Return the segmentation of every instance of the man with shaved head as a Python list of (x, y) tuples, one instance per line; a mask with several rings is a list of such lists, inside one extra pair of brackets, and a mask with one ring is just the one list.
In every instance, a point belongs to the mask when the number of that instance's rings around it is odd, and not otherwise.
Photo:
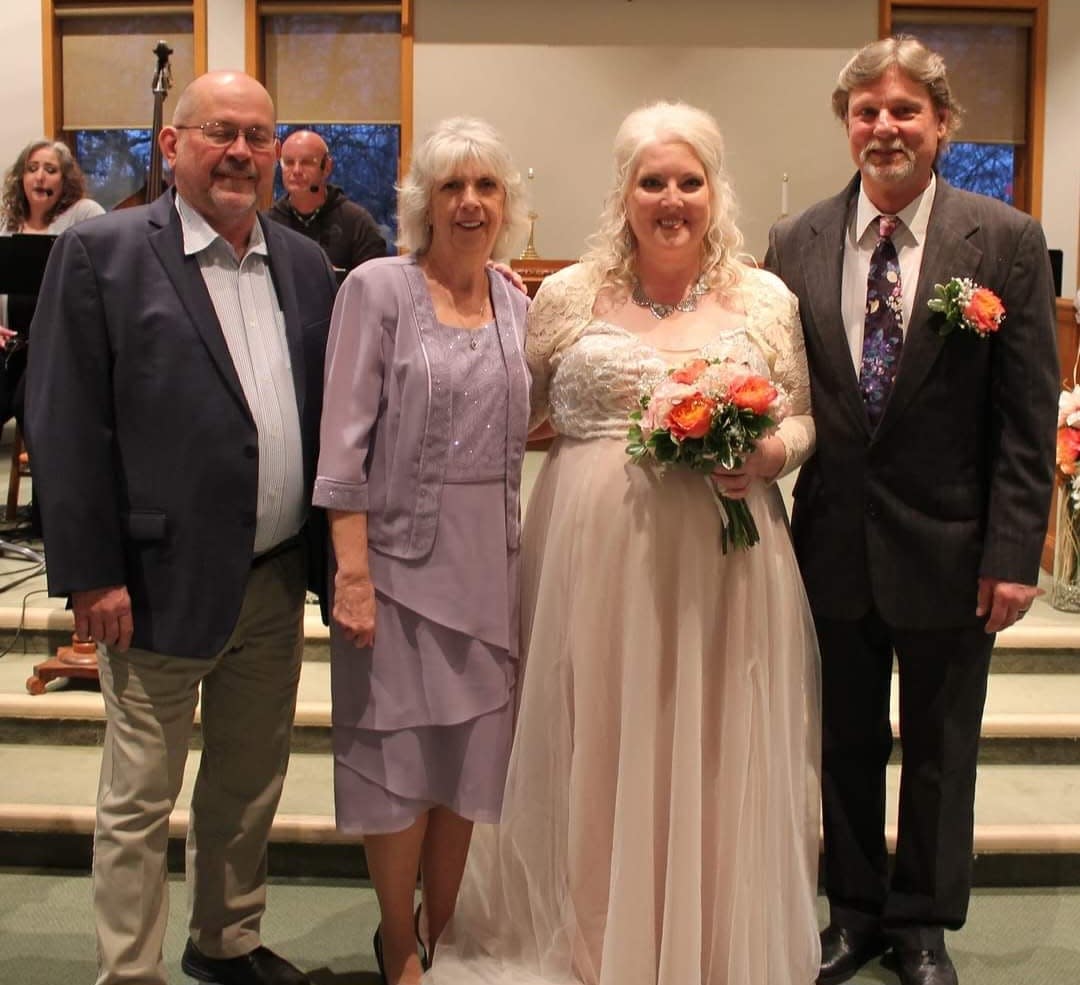
[(262, 85), (240, 72), (216, 72), (196, 78), (179, 98), (172, 123), (161, 130), (158, 143), (175, 176), (175, 188), (145, 207), (116, 212), (61, 236), (51, 254), (34, 326), (35, 350), (29, 366), (28, 421), (47, 549), (50, 592), (70, 597), (77, 637), (97, 641), (107, 720), (96, 820), (93, 875), (100, 985), (164, 985), (168, 820), (181, 786), (197, 701), (201, 697), (202, 752), (192, 794), (187, 847), (190, 920), (183, 970), (196, 979), (228, 985), (299, 985), (309, 978), (261, 944), (267, 844), (288, 761), (302, 646), (302, 619), (308, 570), (323, 569), (312, 545), (323, 543), (309, 515), (326, 339), (336, 280), (323, 252), (307, 239), (258, 218), (257, 203), (271, 186), (278, 148), (273, 103)]
[(341, 188), (327, 182), (334, 164), (323, 137), (310, 130), (297, 130), (282, 142), (280, 160), (285, 195), (274, 203), (268, 214), (270, 218), (318, 242), (336, 269), (347, 271), (370, 259), (387, 255), (387, 244), (376, 223), (368, 211), (347, 198)]

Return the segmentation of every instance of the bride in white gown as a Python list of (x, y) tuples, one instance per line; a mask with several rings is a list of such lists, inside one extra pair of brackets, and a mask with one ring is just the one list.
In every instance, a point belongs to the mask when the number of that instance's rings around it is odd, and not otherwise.
[[(818, 847), (818, 680), (816, 643), (775, 480), (804, 461), (814, 446), (806, 366), (796, 303), (778, 279), (735, 260), (742, 239), (731, 218), (733, 199), (721, 165), (721, 137), (711, 116), (681, 104), (656, 104), (629, 115), (616, 137), (616, 181), (596, 243), (585, 261), (546, 279), (529, 314), (528, 354), (534, 377), (534, 416), (548, 416), (558, 434), (530, 498), (523, 545), (523, 635), (527, 656), (501, 826), (477, 829), (455, 918), (438, 944), (429, 978), (437, 985), (567, 983), (634, 985), (810, 985), (818, 974), (819, 946), (814, 906)], [(669, 368), (699, 355), (736, 360), (784, 386), (793, 411), (737, 472), (715, 479), (728, 496), (745, 496), (762, 538), (752, 549), (720, 552), (720, 513), (701, 474), (633, 465), (626, 454), (628, 415)]]

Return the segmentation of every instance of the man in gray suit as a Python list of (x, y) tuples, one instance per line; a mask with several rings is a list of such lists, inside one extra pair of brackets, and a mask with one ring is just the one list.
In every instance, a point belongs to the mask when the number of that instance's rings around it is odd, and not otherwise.
[[(1044, 237), (1033, 219), (994, 200), (950, 188), (934, 169), (958, 117), (942, 59), (913, 38), (880, 40), (862, 49), (842, 71), (832, 100), (859, 172), (844, 191), (773, 228), (766, 265), (781, 276), (799, 298), (806, 339), (817, 440), (815, 456), (802, 468), (794, 493), (792, 533), (818, 630), (823, 666), (823, 783), (825, 881), (832, 919), (822, 934), (821, 984), (837, 985), (879, 954), (905, 985), (952, 985), (958, 977), (945, 948), (944, 931), (964, 924), (970, 891), (974, 790), (979, 736), (994, 634), (1020, 619), (1033, 602), (1051, 492), (1058, 383), (1052, 279)], [(888, 700), (894, 653), (898, 662), (903, 758), (895, 866), (889, 877), (884, 833), (885, 771), (892, 744)], [(936, 285), (961, 277), (998, 295), (1005, 319), (950, 320), (929, 307)]]
[(202, 755), (192, 797), (187, 860), (191, 934), (181, 962), (187, 975), (223, 985), (301, 985), (308, 978), (261, 943), (259, 929), (265, 905), (267, 841), (285, 776), (303, 640), (306, 558), (322, 568), (305, 545), (321, 403), (323, 358), (336, 280), (319, 246), (256, 215), (259, 197), (270, 192), (277, 150), (274, 107), (266, 90), (246, 74), (221, 72), (198, 77), (184, 92), (158, 140), (177, 187), (151, 204), (82, 224), (60, 237), (52, 251), (35, 317), (28, 392), (28, 422), (52, 594), (70, 596), (78, 637), (97, 641), (107, 718), (94, 843), (94, 895), (101, 985), (164, 985), (163, 942), (167, 918), (166, 854), (169, 816), (180, 789), (197, 698), (201, 697)]

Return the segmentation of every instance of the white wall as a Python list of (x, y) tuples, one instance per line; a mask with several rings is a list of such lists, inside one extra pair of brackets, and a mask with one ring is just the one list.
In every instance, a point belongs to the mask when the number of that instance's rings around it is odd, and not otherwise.
[(5, 123), (0, 129), (0, 172), (4, 172), (24, 145), (43, 135), (44, 116), (43, 107), (42, 29), (41, 0), (7, 0), (0, 17), (0, 33), (4, 38), (3, 55), (0, 59), (0, 119)]
[(1078, 241), (1080, 234), (1080, 3), (1075, 0), (1050, 0), (1046, 113), (1046, 133), (1043, 173), (1042, 220), (1049, 246), (1064, 250), (1063, 296), (1070, 297), (1077, 293)]
[(539, 214), (535, 241), (541, 256), (576, 257), (594, 226), (612, 177), (611, 144), (619, 122), (634, 107), (656, 99), (681, 99), (711, 111), (723, 130), (748, 253), (763, 257), (769, 228), (780, 212), (782, 174), (789, 174), (789, 210), (796, 211), (839, 189), (852, 169), (841, 126), (831, 115), (829, 99), (839, 67), (876, 29), (876, 4), (862, 0), (839, 0), (826, 6), (790, 0), (760, 0), (752, 4), (682, 0), (678, 4), (659, 0), (554, 0), (541, 4), (476, 0), (417, 0), (414, 125), (418, 139), (440, 119), (463, 111), (487, 118), (502, 131), (521, 169), (534, 168), (533, 201)]
[(210, 71), (244, 68), (245, 49), (244, 28), (244, 0), (209, 0), (207, 14), (207, 66)]
[[(610, 144), (619, 121), (631, 108), (653, 98), (680, 98), (712, 110), (723, 128), (749, 252), (762, 256), (768, 228), (779, 212), (781, 174), (790, 173), (790, 209), (794, 212), (840, 188), (852, 171), (840, 125), (831, 117), (828, 101), (837, 71), (852, 51), (877, 35), (877, 0), (577, 0), (414, 0), (416, 31), (414, 132), (419, 135), (447, 114), (470, 113), (487, 117), (502, 130), (521, 168), (533, 167), (538, 250), (550, 258), (575, 256), (594, 226), (610, 178)], [(1065, 250), (1065, 295), (1076, 292), (1080, 209), (1080, 4), (1077, 0), (1051, 0), (1042, 218), (1050, 245)], [(5, 51), (0, 63), (0, 163), (9, 162), (26, 142), (42, 133), (41, 0), (6, 0), (0, 15)], [(226, 68), (244, 64), (243, 0), (208, 0), (209, 67)]]
[[(520, 168), (534, 167), (533, 198), (538, 213), (536, 244), (541, 256), (576, 257), (595, 224), (611, 175), (611, 143), (618, 124), (629, 109), (656, 98), (681, 98), (714, 113), (725, 135), (728, 165), (741, 206), (740, 223), (749, 253), (762, 257), (769, 227), (780, 211), (781, 175), (790, 174), (789, 209), (794, 212), (838, 190), (853, 172), (841, 126), (831, 115), (829, 99), (837, 73), (853, 51), (877, 35), (878, 4), (873, 0), (833, 0), (829, 4), (786, 0), (547, 0), (543, 3), (515, 0), (415, 0), (416, 35), (414, 124), (417, 138), (444, 116), (467, 112), (489, 118), (503, 133)], [(1077, 0), (1050, 0), (1046, 139), (1044, 151), (1043, 219), (1049, 245), (1065, 250), (1064, 294), (1076, 292), (1080, 195), (1080, 8)]]

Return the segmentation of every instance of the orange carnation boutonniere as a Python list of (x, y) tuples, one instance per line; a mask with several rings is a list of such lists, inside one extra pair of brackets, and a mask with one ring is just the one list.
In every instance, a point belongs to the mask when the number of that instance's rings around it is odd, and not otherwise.
[(944, 336), (959, 328), (973, 333), (984, 340), (998, 331), (1005, 316), (1005, 309), (999, 297), (992, 291), (976, 284), (969, 278), (959, 278), (953, 277), (945, 284), (935, 284), (935, 297), (928, 302), (928, 308), (945, 316), (938, 332)]

